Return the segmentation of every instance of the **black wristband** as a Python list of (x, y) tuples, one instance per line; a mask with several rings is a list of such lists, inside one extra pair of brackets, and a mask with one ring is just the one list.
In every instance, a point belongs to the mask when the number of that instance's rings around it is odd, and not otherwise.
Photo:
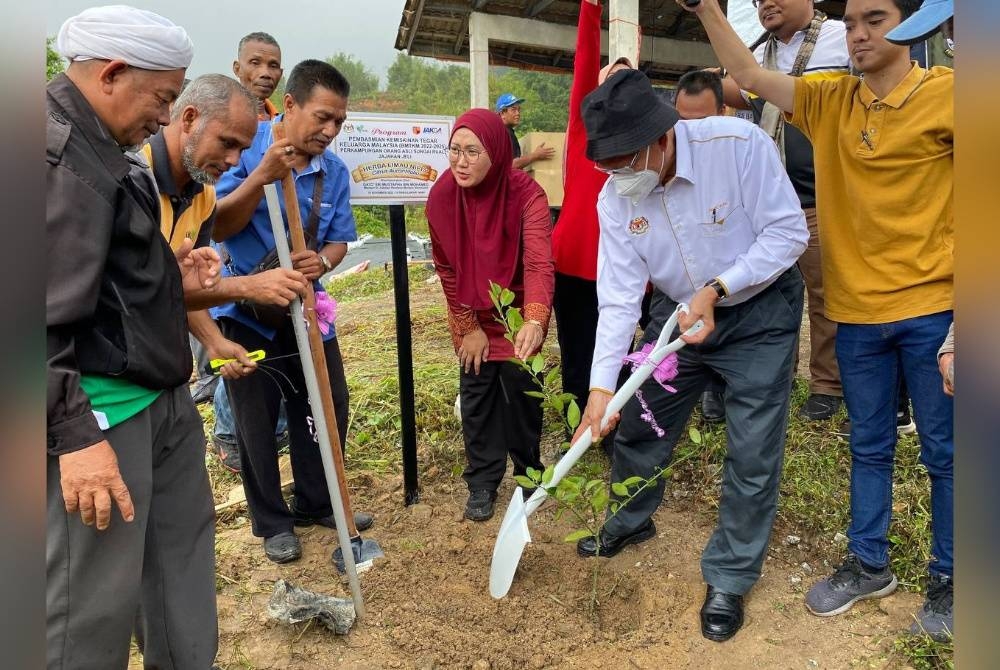
[(706, 283), (703, 287), (708, 287), (713, 289), (717, 293), (719, 300), (726, 298), (727, 294), (725, 288), (720, 281), (716, 278)]

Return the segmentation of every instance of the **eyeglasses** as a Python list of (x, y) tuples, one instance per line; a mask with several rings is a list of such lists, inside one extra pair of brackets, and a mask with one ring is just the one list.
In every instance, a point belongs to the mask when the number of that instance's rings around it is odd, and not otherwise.
[(627, 165), (617, 168), (605, 168), (595, 163), (594, 167), (598, 171), (608, 175), (617, 175), (634, 173), (634, 166), (639, 156), (642, 152), (642, 150), (638, 150)]
[(464, 154), (469, 164), (475, 164), (481, 156), (487, 153), (485, 150), (474, 147), (463, 149), (456, 146), (451, 146), (448, 150), (449, 158), (451, 161), (456, 162), (460, 159), (460, 156)]
[(751, 0), (751, 3), (754, 8), (757, 8), (767, 0)]

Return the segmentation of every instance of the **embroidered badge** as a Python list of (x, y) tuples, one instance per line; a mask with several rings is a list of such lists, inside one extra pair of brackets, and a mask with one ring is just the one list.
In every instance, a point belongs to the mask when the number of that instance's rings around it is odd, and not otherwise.
[(728, 207), (728, 202), (724, 202), (714, 206), (710, 210), (711, 222), (712, 224), (723, 225), (725, 221), (725, 216), (721, 214)]
[(649, 228), (648, 220), (644, 217), (639, 216), (633, 219), (630, 223), (628, 229), (630, 234), (635, 235), (641, 235), (646, 233)]

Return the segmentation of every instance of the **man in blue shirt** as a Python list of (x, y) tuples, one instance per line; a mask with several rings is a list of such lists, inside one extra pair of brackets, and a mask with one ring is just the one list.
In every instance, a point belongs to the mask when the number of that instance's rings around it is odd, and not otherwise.
[[(228, 255), (224, 276), (250, 274), (275, 247), (263, 187), (293, 173), (309, 250), (292, 254), (293, 265), (322, 292), (317, 279), (340, 263), (357, 234), (349, 200), (349, 175), (346, 165), (328, 149), (346, 119), (349, 83), (333, 66), (314, 59), (297, 64), (287, 80), (283, 114), (270, 121), (261, 121), (252, 145), (242, 153), (240, 163), (221, 178), (216, 188), (219, 200), (213, 238), (224, 242)], [(317, 523), (333, 528), (332, 509), (319, 450), (313, 436), (311, 414), (291, 319), (287, 316), (278, 324), (266, 324), (243, 306), (232, 303), (211, 309), (225, 336), (250, 350), (263, 349), (267, 354), (266, 364), (273, 373), (224, 380), (234, 413), (243, 479), (254, 535), (264, 538), (265, 555), (274, 562), (284, 563), (301, 557), (301, 547), (293, 526)], [(323, 338), (341, 445), (345, 445), (348, 420), (348, 388), (333, 324)], [(290, 510), (281, 494), (275, 430), (281, 398), (286, 403), (291, 460), (296, 489)], [(283, 121), (288, 137), (274, 140), (272, 122)], [(371, 515), (357, 514), (355, 523), (361, 531), (371, 525)]]

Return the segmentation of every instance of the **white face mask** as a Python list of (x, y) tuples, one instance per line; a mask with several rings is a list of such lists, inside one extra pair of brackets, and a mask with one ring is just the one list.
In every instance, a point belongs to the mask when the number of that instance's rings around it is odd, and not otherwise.
[(649, 195), (659, 183), (663, 164), (662, 157), (659, 171), (649, 169), (649, 151), (647, 147), (645, 166), (643, 170), (635, 171), (630, 168), (625, 168), (626, 171), (616, 173), (611, 176), (616, 191), (619, 196), (630, 198), (634, 206)]

